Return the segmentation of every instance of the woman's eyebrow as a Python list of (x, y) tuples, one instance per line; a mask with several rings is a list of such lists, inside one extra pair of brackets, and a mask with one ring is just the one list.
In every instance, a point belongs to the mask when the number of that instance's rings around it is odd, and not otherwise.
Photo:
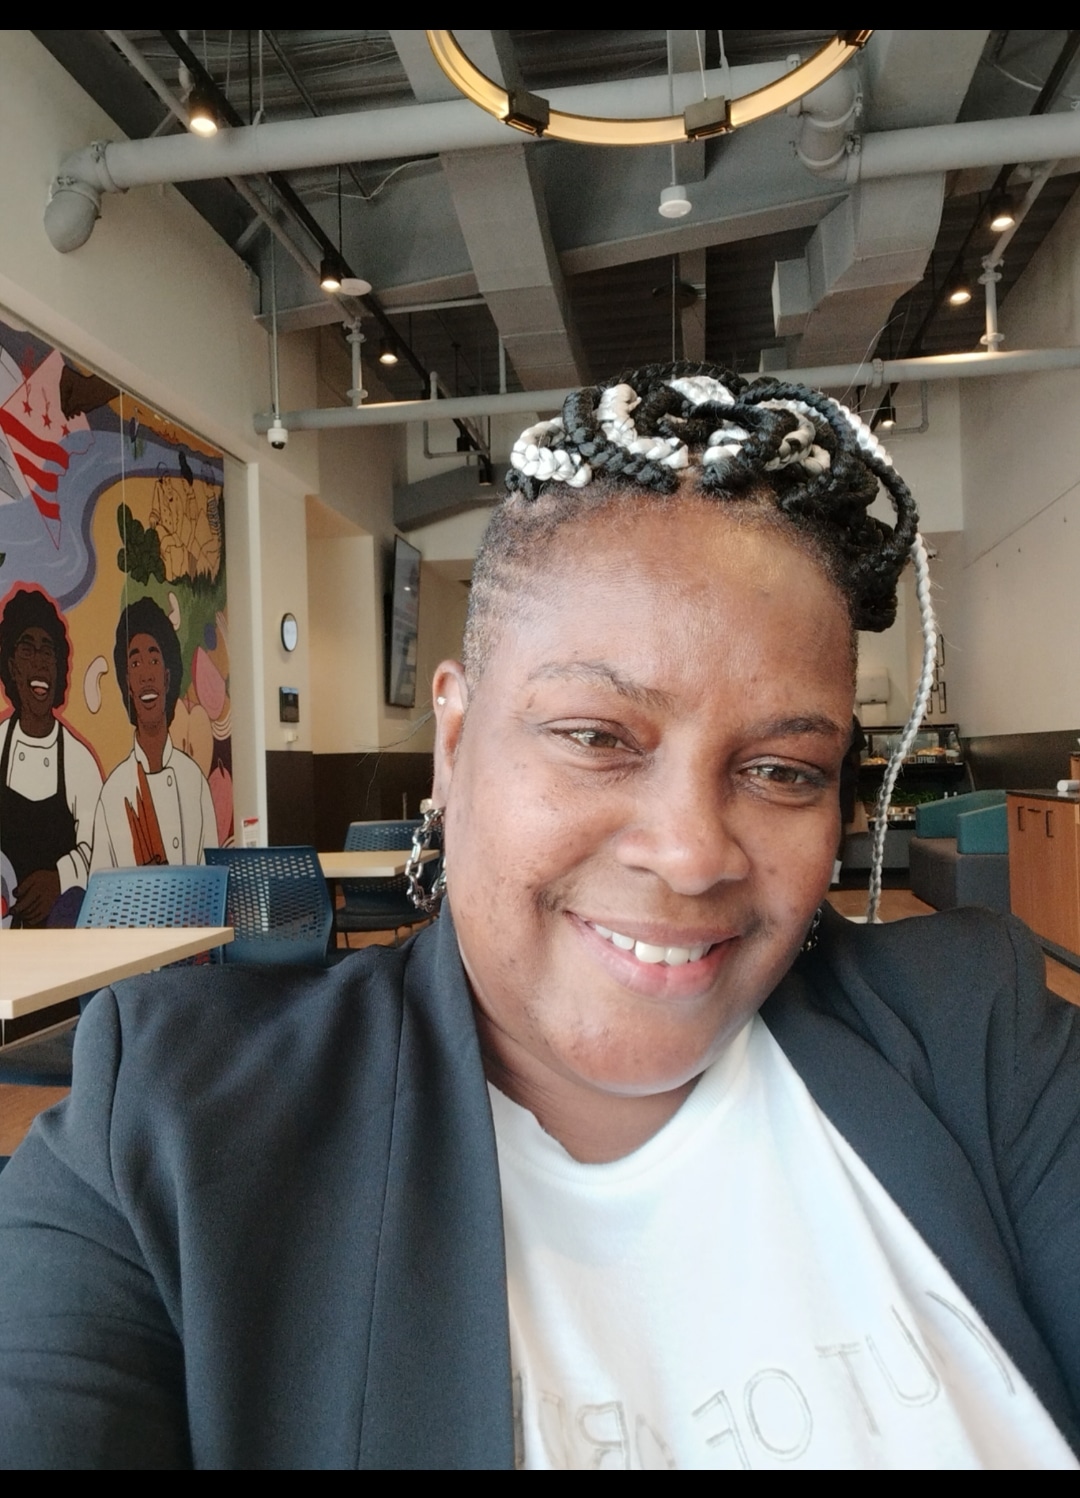
[(750, 738), (792, 737), (814, 735), (839, 740), (846, 744), (851, 734), (851, 722), (841, 725), (826, 715), (810, 714), (765, 720), (749, 725), (745, 731)]
[(542, 665), (530, 674), (527, 680), (531, 682), (543, 680), (573, 680), (606, 687), (640, 706), (670, 708), (676, 700), (672, 694), (660, 688), (646, 686), (628, 679), (605, 662), (575, 661), (570, 662), (553, 662)]

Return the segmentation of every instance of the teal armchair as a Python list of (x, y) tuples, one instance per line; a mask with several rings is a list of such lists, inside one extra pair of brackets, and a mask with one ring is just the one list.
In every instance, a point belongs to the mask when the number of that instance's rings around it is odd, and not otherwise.
[(1008, 834), (1005, 790), (984, 790), (921, 805), (916, 810), (916, 831), (909, 848), (912, 893), (938, 910), (961, 905), (976, 904), (1003, 911), (1009, 911)]

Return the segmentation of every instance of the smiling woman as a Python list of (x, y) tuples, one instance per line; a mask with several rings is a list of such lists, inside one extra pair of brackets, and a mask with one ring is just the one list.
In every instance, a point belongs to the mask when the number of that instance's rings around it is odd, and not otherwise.
[[(686, 365), (646, 369), (571, 397), (560, 419), (531, 427), (514, 450), (514, 476), (477, 559), (462, 661), (438, 667), (435, 782), (426, 831), (443, 821), (448, 899), (439, 919), (402, 949), (359, 952), (325, 974), (166, 974), (98, 998), (82, 1021), (70, 1104), (42, 1118), (0, 1182), (0, 1459), (12, 1465), (742, 1468), (1074, 1467), (1080, 1373), (1080, 1042), (1072, 1010), (1044, 994), (1039, 956), (1020, 927), (972, 910), (883, 927), (849, 925), (823, 907), (839, 830), (838, 781), (853, 722), (854, 629), (888, 627), (904, 560), (915, 560), (931, 661), (932, 617), (912, 498), (873, 437), (836, 403), (813, 391)], [(124, 663), (138, 733), (156, 723), (170, 676), (141, 628), (131, 628)], [(880, 484), (894, 501), (895, 527), (868, 515)]]
[(791, 964), (828, 886), (838, 835), (838, 773), (851, 731), (851, 624), (843, 598), (819, 564), (769, 525), (693, 497), (665, 506), (620, 495), (611, 505), (566, 525), (544, 554), (543, 585), (532, 598), (520, 591), (479, 676), (449, 662), (438, 673), (439, 758), (434, 797), (446, 803), (448, 887), (463, 958), (476, 999), (483, 1042), (493, 1076), (580, 1159), (624, 1156), (655, 1133)]

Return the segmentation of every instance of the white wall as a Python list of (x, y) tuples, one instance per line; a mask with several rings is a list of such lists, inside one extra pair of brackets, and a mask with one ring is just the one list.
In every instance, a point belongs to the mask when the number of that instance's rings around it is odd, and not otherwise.
[[(973, 735), (1071, 728), (1080, 722), (1080, 508), (1080, 370), (964, 383), (961, 395), (965, 529), (962, 556), (952, 572), (949, 617), (964, 731)], [(1001, 320), (1008, 348), (1076, 345), (1080, 337), (1080, 196), (1075, 196), (1004, 305)]]
[[(42, 216), (50, 182), (65, 154), (98, 138), (116, 138), (122, 133), (28, 31), (0, 31), (0, 204), (0, 307), (101, 373), (216, 444), (235, 460), (226, 464), (226, 509), (234, 777), (236, 816), (265, 815), (264, 717), (268, 714), (252, 617), (259, 599), (249, 569), (258, 562), (260, 531), (273, 554), (281, 537), (259, 517), (259, 479), (269, 483), (275, 521), (295, 506), (302, 525), (304, 492), (317, 487), (319, 453), (315, 434), (297, 434), (284, 454), (274, 454), (253, 429), (252, 416), (269, 403), (268, 343), (252, 315), (252, 287), (248, 270), (173, 187), (151, 188), (110, 195), (88, 244), (67, 256), (55, 251), (45, 235)], [(311, 334), (281, 343), (282, 397), (291, 404), (314, 404), (316, 389)]]
[(958, 531), (964, 526), (962, 453), (960, 435), (960, 381), (936, 381), (926, 383), (928, 428), (924, 433), (903, 431), (903, 427), (919, 425), (922, 415), (920, 385), (910, 384), (898, 387), (895, 398), (898, 433), (882, 435), (897, 470), (913, 493), (919, 510), (921, 531), (925, 534)]
[[(263, 475), (260, 485), (261, 569), (263, 665), (263, 717), (266, 749), (271, 750), (309, 751), (313, 748), (310, 658), (311, 634), (308, 600), (306, 517), (303, 497)], [(300, 718), (297, 724), (281, 724), (279, 713), (279, 688), (290, 687), (299, 690)], [(287, 652), (281, 640), (281, 618), (288, 611), (297, 619), (299, 640), (295, 651)]]
[(374, 538), (365, 534), (312, 535), (309, 528), (308, 550), (311, 656), (312, 746), (316, 754), (368, 752), (379, 744), (378, 703), (382, 693), (382, 651), (375, 646), (382, 636), (381, 592), (375, 592)]
[(265, 841), (268, 822), (265, 767), (266, 731), (261, 699), (265, 655), (261, 563), (262, 547), (258, 464), (243, 464), (227, 455), (224, 462), (224, 495), (227, 550), (228, 620), (231, 672), (234, 827), (236, 841), (241, 844), (244, 819), (258, 818), (259, 841)]
[[(284, 454), (275, 455), (252, 428), (253, 413), (269, 405), (268, 340), (252, 316), (252, 287), (248, 269), (172, 186), (107, 195), (101, 217), (85, 247), (65, 256), (54, 250), (45, 233), (42, 216), (50, 183), (66, 153), (99, 138), (118, 138), (122, 133), (28, 31), (1, 31), (0, 42), (0, 199), (4, 209), (0, 242), (0, 303), (101, 372), (238, 457), (296, 476), (306, 488), (315, 488), (318, 448), (313, 434), (297, 434)], [(283, 400), (314, 404), (315, 387), (308, 344), (285, 339), (282, 349)]]
[[(269, 407), (269, 339), (254, 318), (254, 288), (248, 269), (171, 186), (110, 195), (88, 244), (67, 256), (54, 251), (44, 232), (42, 215), (51, 178), (70, 149), (122, 134), (28, 31), (0, 31), (0, 196), (0, 306), (94, 368), (221, 447), (226, 452), (226, 509), (236, 817), (266, 815), (265, 750), (286, 748), (286, 729), (278, 722), (278, 687), (297, 686), (302, 696), (295, 749), (316, 749), (317, 693), (333, 683), (333, 671), (311, 672), (314, 640), (329, 640), (335, 616), (326, 605), (314, 620), (309, 606), (305, 496), (316, 495), (368, 536), (357, 582), (370, 623), (359, 621), (358, 602), (341, 586), (334, 595), (364, 640), (363, 712), (348, 736), (389, 746), (402, 737), (414, 715), (383, 705), (381, 650), (384, 556), (393, 536), (392, 491), (405, 474), (405, 432), (399, 428), (318, 434), (294, 432), (285, 453), (275, 453), (253, 430), (252, 415)], [(340, 401), (350, 382), (347, 354), (333, 328), (282, 337), (279, 350), (282, 407), (306, 407)], [(280, 617), (288, 609), (300, 626), (300, 647), (289, 657), (280, 644)], [(439, 638), (443, 623), (431, 615), (424, 632)], [(456, 600), (448, 601), (451, 636), (460, 612)]]

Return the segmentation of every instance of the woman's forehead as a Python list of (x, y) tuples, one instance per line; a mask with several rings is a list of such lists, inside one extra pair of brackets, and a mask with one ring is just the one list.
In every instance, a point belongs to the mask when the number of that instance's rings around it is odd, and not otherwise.
[(837, 678), (844, 693), (852, 679), (851, 633), (846, 604), (819, 562), (775, 526), (731, 515), (708, 504), (654, 505), (621, 512), (604, 512), (568, 526), (544, 550), (543, 563), (527, 582), (501, 634), (496, 652), (509, 669), (556, 674), (564, 663), (604, 661), (617, 672), (631, 672), (655, 688), (691, 669), (711, 668), (720, 654), (727, 669), (754, 676), (764, 670)]

